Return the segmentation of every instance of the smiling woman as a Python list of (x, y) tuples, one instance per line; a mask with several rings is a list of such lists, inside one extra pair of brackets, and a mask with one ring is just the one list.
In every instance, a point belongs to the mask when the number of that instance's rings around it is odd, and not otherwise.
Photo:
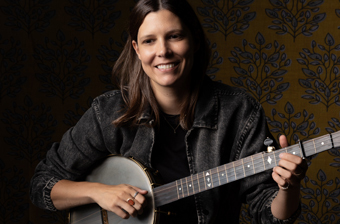
[[(132, 41), (133, 46), (141, 62), (144, 71), (150, 79), (152, 89), (157, 101), (161, 107), (162, 111), (168, 114), (179, 114), (180, 105), (183, 103), (189, 94), (190, 80), (190, 76), (193, 64), (194, 52), (193, 39), (189, 31), (176, 15), (167, 10), (160, 10), (160, 11), (149, 13), (145, 18), (139, 29), (137, 40)], [(171, 105), (175, 103), (177, 107)]]
[[(199, 87), (203, 81), (208, 66), (209, 60), (210, 52), (203, 29), (195, 13), (189, 4), (185, 1), (139, 1), (130, 15), (129, 36), (125, 47), (120, 57), (114, 66), (112, 74), (120, 80), (119, 86), (124, 87), (123, 96), (125, 101), (129, 106), (125, 114), (114, 122), (117, 126), (138, 123), (138, 119), (143, 113), (146, 106), (150, 105), (154, 114), (153, 125), (159, 124), (160, 118), (160, 106), (170, 114), (180, 114), (179, 119), (181, 126), (187, 129), (192, 125), (195, 105), (198, 97)], [(163, 75), (158, 77), (162, 77), (163, 81), (158, 84), (168, 86), (173, 88), (162, 88), (162, 92), (154, 92), (155, 84), (153, 79), (149, 80), (149, 75), (153, 76), (155, 70), (154, 66), (158, 66), (158, 72), (163, 71)], [(164, 70), (168, 67), (175, 66), (174, 72), (178, 75), (171, 75)], [(166, 105), (166, 101), (175, 101), (177, 105), (175, 110)], [(175, 95), (179, 96), (186, 95), (180, 99), (168, 98)], [(179, 92), (170, 91), (176, 86)], [(160, 98), (161, 102), (157, 102), (155, 98)]]
[[(132, 157), (151, 170), (157, 170), (160, 178), (166, 184), (161, 188), (167, 190), (170, 183), (175, 183), (175, 200), (168, 204), (163, 201), (157, 201), (158, 209), (163, 214), (158, 221), (163, 224), (170, 223), (238, 223), (239, 213), (242, 202), (248, 203), (253, 223), (293, 223), (299, 214), (299, 196), (300, 182), (308, 168), (306, 162), (298, 156), (286, 153), (280, 155), (280, 161), (272, 171), (267, 171), (242, 179), (250, 167), (256, 168), (259, 164), (244, 166), (241, 172), (235, 168), (220, 172), (226, 163), (246, 158), (253, 158), (252, 155), (264, 151), (263, 140), (271, 136), (268, 130), (264, 113), (260, 103), (242, 90), (211, 81), (206, 75), (209, 58), (209, 51), (205, 36), (199, 21), (189, 4), (184, 0), (140, 0), (131, 12), (128, 39), (123, 51), (113, 69), (114, 80), (118, 80), (120, 88), (97, 97), (90, 108), (73, 128), (66, 132), (60, 143), (55, 143), (48, 152), (45, 159), (39, 163), (31, 182), (31, 197), (33, 202), (43, 208), (51, 210), (66, 209), (94, 203), (103, 208), (103, 215), (107, 210), (123, 223), (122, 219), (133, 217), (140, 223), (143, 218), (143, 210), (148, 202), (160, 195), (167, 200), (172, 196), (155, 189), (147, 191), (141, 188), (138, 182), (126, 182), (114, 184), (99, 181), (92, 182), (84, 178), (96, 164), (111, 154)], [(120, 166), (111, 166), (115, 169), (109, 171), (113, 179), (129, 180), (130, 166), (120, 172)], [(284, 136), (279, 140), (282, 146), (287, 147), (287, 141)], [(229, 184), (218, 187), (223, 181)], [(228, 176), (233, 182), (222, 178)]]

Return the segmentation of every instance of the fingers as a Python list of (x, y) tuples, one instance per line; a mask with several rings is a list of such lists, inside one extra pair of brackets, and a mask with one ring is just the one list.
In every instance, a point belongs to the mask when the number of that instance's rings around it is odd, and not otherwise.
[(287, 138), (285, 135), (281, 135), (279, 138), (279, 140), (281, 148), (284, 148), (289, 146)]
[(281, 189), (287, 190), (288, 186), (289, 188), (289, 184), (288, 181), (287, 183), (285, 179), (276, 172), (273, 172), (272, 175), (272, 177), (274, 180), (278, 185)]
[(101, 188), (96, 191), (99, 195), (96, 201), (101, 207), (116, 214), (120, 217), (127, 220), (130, 216), (135, 217), (143, 212), (143, 207), (145, 206), (146, 202), (144, 195), (147, 194), (147, 191), (130, 185), (123, 184), (121, 185), (101, 185)]
[(143, 212), (143, 207), (147, 204), (144, 202), (146, 202), (145, 198), (143, 195), (147, 194), (147, 191), (139, 188), (128, 185), (125, 185), (125, 189), (124, 194), (122, 194), (120, 198), (121, 200), (120, 206), (123, 211), (125, 211), (126, 215), (125, 218), (129, 218), (129, 216), (135, 217)]
[(300, 180), (304, 177), (308, 168), (308, 166), (306, 160), (294, 155), (287, 153), (282, 153), (279, 155), (281, 159), (278, 165), (289, 171)]
[(297, 187), (300, 186), (300, 181), (304, 178), (308, 168), (307, 162), (303, 159), (295, 155), (294, 155), (287, 153), (282, 153), (279, 155), (281, 160), (279, 162), (278, 166), (274, 167), (272, 176), (273, 178), (277, 183), (280, 187), (282, 189), (287, 190), (289, 186), (293, 187)]

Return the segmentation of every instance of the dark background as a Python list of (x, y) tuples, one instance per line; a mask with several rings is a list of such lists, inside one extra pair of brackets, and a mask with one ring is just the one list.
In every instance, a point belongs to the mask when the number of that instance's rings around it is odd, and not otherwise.
[[(114, 88), (110, 80), (110, 69), (124, 46), (126, 35), (124, 31), (129, 12), (135, 1), (130, 0), (0, 0), (0, 7), (0, 156), (0, 223), (28, 223), (32, 224), (49, 223), (67, 223), (67, 212), (53, 212), (43, 211), (30, 203), (28, 191), (30, 179), (38, 162), (42, 159), (52, 143), (59, 140), (64, 132), (75, 124), (97, 95)], [(268, 117), (269, 126), (275, 138), (280, 134), (287, 135), (291, 144), (295, 144), (298, 139), (307, 140), (339, 130), (340, 48), (340, 0), (335, 0), (189, 0), (205, 29), (213, 55), (209, 66), (208, 75), (214, 80), (245, 89), (261, 102)], [(301, 190), (302, 197), (302, 213), (296, 223), (339, 223), (340, 213), (339, 199), (340, 189), (339, 173), (340, 159), (339, 151), (332, 150), (318, 154), (309, 162), (310, 166)], [(245, 204), (240, 217), (240, 223), (250, 223)]]

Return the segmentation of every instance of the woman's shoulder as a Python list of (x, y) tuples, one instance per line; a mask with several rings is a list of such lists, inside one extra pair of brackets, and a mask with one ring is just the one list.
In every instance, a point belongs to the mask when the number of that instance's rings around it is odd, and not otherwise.
[(214, 90), (214, 94), (218, 96), (223, 99), (233, 99), (237, 101), (245, 101), (245, 102), (253, 104), (258, 105), (259, 103), (253, 96), (244, 89), (243, 88), (235, 87), (225, 84), (221, 82), (213, 81), (212, 84), (212, 89)]
[(120, 90), (111, 90), (100, 95), (93, 99), (92, 106), (96, 111), (103, 111), (108, 110), (112, 112), (113, 111), (117, 111), (121, 110), (124, 104), (124, 101)]
[(107, 103), (112, 101), (113, 102), (122, 100), (122, 95), (120, 90), (110, 90), (112, 91), (108, 91), (94, 98), (93, 102), (96, 103)]

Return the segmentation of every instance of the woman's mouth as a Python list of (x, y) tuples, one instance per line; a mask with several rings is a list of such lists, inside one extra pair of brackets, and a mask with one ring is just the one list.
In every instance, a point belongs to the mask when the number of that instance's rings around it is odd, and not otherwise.
[(169, 64), (164, 64), (158, 65), (156, 66), (159, 70), (160, 69), (164, 70), (173, 68), (179, 63), (171, 63)]

